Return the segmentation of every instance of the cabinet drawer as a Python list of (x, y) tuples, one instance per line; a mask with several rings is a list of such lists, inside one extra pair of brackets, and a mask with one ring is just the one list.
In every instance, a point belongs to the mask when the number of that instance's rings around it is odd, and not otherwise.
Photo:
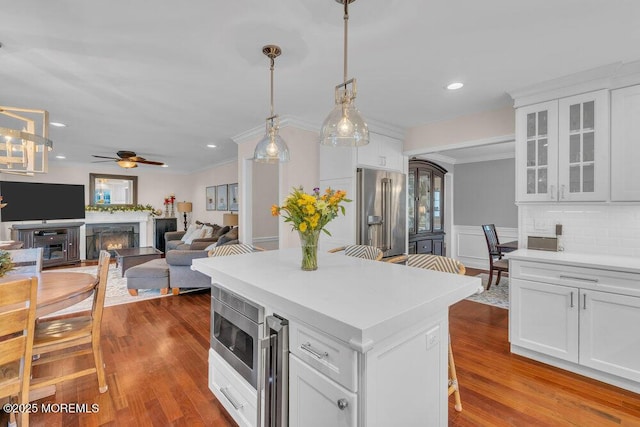
[(417, 247), (417, 253), (420, 254), (432, 254), (433, 252), (433, 240), (428, 239), (430, 240), (422, 240), (415, 242)]
[(209, 388), (237, 423), (241, 426), (256, 426), (257, 416), (257, 393), (246, 381), (235, 374), (232, 368), (228, 367), (225, 361), (221, 358), (210, 348), (209, 353)]
[(622, 294), (640, 296), (640, 274), (591, 268), (559, 265), (550, 263), (510, 260), (510, 276), (516, 279), (522, 279), (534, 281), (582, 288)]
[(290, 351), (315, 369), (352, 391), (357, 392), (357, 355), (356, 351), (326, 335), (301, 324), (292, 321), (290, 324)]

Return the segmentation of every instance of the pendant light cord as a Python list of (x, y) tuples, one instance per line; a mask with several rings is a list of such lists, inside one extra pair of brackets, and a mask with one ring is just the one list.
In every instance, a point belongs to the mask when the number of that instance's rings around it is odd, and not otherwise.
[(274, 67), (275, 61), (274, 57), (270, 57), (270, 85), (271, 89), (270, 96), (270, 100), (271, 116), (275, 115), (274, 114), (274, 89), (273, 91), (274, 83)]
[(348, 21), (349, 17), (348, 12), (348, 5), (351, 0), (343, 0), (344, 4), (344, 77), (343, 81), (346, 82), (348, 78), (347, 57), (348, 35)]

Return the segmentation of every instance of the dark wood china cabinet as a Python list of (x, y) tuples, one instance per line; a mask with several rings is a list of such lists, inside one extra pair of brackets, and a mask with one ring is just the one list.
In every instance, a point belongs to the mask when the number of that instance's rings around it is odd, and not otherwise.
[(444, 176), (447, 172), (444, 168), (432, 162), (425, 160), (413, 159), (409, 161), (408, 186), (408, 219), (409, 241), (409, 254), (432, 254), (446, 256), (446, 249), (444, 243)]

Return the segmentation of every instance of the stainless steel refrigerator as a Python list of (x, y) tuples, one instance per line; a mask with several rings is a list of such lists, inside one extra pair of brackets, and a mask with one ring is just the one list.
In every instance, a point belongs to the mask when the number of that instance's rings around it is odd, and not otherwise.
[(385, 257), (399, 255), (405, 253), (407, 235), (406, 222), (406, 174), (371, 169), (357, 168), (357, 232), (356, 239), (358, 244), (375, 246), (383, 251)]

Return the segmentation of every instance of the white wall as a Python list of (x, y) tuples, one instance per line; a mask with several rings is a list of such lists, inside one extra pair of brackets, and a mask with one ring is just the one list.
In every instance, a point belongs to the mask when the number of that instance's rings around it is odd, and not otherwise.
[[(290, 125), (280, 128), (280, 135), (288, 145), (290, 153), (290, 161), (279, 165), (278, 203), (280, 204), (293, 187), (303, 186), (306, 191), (310, 191), (319, 184), (319, 153), (318, 132), (305, 130)], [(242, 206), (251, 203), (251, 185), (253, 173), (253, 164), (252, 160), (255, 146), (262, 135), (257, 135), (239, 142), (238, 149), (239, 187), (241, 192), (244, 191), (240, 198), (240, 229), (245, 229), (247, 233), (252, 230), (251, 207), (243, 210)], [(292, 232), (289, 224), (280, 219), (279, 226), (279, 248), (297, 247), (300, 245), (297, 233)]]
[[(189, 221), (196, 220), (222, 225), (223, 223), (223, 215), (231, 211), (206, 211), (206, 187), (227, 184), (238, 183), (238, 164), (235, 160), (225, 164), (215, 166), (207, 170), (193, 174), (188, 176), (189, 181), (185, 189), (188, 194), (186, 201), (191, 201), (193, 204), (193, 210), (192, 215), (188, 217)], [(179, 224), (178, 229), (182, 229), (181, 225), (183, 220), (179, 218)]]
[(409, 129), (403, 145), (404, 152), (408, 155), (416, 155), (424, 153), (436, 147), (459, 146), (477, 141), (489, 141), (501, 139), (507, 136), (512, 137), (515, 132), (515, 111), (511, 106), (498, 110), (482, 112), (450, 120), (427, 124)]
[(265, 249), (278, 249), (278, 244), (279, 222), (277, 217), (272, 217), (270, 209), (273, 204), (280, 204), (278, 188), (279, 170), (279, 166), (263, 163), (253, 163), (252, 190), (252, 219), (253, 243)]

